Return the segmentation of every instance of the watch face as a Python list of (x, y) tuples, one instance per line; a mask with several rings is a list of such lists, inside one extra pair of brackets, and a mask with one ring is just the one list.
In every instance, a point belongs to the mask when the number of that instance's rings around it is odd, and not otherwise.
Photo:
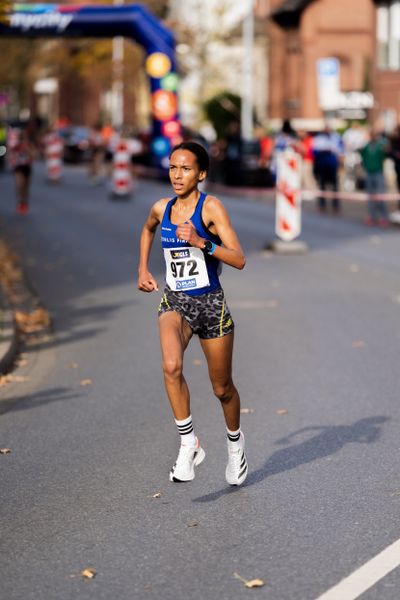
[(205, 243), (204, 247), (206, 251), (210, 251), (212, 248), (212, 242), (210, 240), (206, 240)]

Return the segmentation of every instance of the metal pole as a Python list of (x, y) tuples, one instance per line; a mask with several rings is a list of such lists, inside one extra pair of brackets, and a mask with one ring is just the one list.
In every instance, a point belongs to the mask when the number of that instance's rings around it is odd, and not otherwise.
[(241, 135), (244, 140), (251, 140), (253, 132), (253, 57), (254, 31), (254, 0), (247, 0), (248, 4), (248, 10), (243, 22), (243, 49), (242, 72), (242, 96), (241, 119)]
[[(111, 118), (113, 127), (117, 129), (121, 128), (124, 122), (123, 72), (124, 48), (124, 38), (120, 36), (115, 36), (112, 41), (112, 95)], [(113, 0), (113, 5), (124, 5), (124, 0)]]

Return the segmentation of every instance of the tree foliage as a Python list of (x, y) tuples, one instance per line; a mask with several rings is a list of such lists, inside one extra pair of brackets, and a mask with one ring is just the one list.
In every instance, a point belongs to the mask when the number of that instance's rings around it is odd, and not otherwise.
[(204, 111), (208, 120), (210, 121), (214, 128), (219, 139), (223, 138), (227, 129), (229, 124), (233, 121), (240, 122), (241, 100), (239, 96), (228, 91), (224, 91), (214, 96), (206, 102), (204, 104)]

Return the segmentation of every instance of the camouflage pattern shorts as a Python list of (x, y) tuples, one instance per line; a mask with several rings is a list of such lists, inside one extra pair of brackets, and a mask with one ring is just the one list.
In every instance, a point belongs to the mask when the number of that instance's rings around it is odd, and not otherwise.
[(234, 328), (234, 324), (228, 307), (225, 298), (222, 288), (216, 290), (208, 293), (197, 296), (191, 296), (183, 292), (177, 292), (173, 291), (167, 286), (164, 290), (162, 299), (158, 308), (158, 314), (159, 316), (168, 311), (174, 311), (181, 315), (187, 322), (191, 328), (194, 334), (196, 334), (202, 339), (212, 339), (222, 337), (232, 332)]

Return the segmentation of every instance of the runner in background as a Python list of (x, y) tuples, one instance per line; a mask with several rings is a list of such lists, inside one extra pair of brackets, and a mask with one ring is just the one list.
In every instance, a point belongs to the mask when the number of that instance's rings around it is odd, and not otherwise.
[(106, 143), (102, 134), (102, 127), (98, 125), (92, 129), (89, 140), (90, 157), (89, 168), (89, 176), (93, 184), (100, 184), (103, 170), (106, 147)]
[(32, 165), (34, 157), (34, 148), (30, 141), (27, 131), (21, 128), (15, 135), (11, 136), (12, 142), (10, 149), (10, 165), (13, 170), (15, 177), (17, 204), (16, 209), (19, 214), (26, 214), (29, 209), (29, 196), (32, 171)]

